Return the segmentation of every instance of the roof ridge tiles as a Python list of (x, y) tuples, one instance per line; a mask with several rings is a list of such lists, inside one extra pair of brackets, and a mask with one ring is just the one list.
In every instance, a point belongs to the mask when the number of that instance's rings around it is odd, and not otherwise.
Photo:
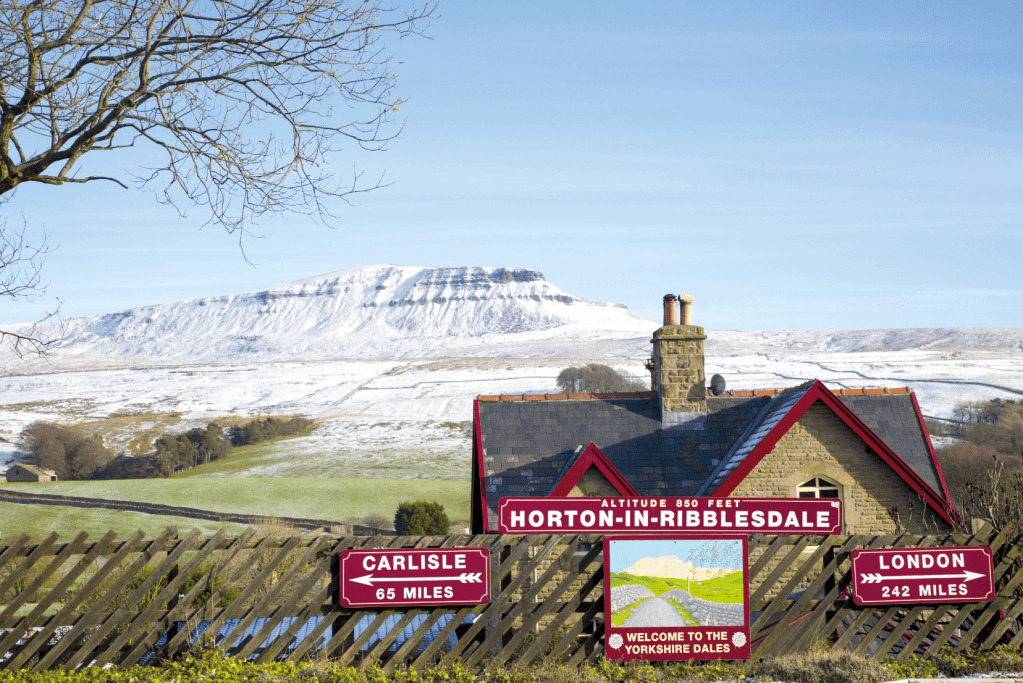
[[(497, 402), (583, 400), (641, 399), (656, 398), (656, 392), (649, 391), (628, 392), (534, 393), (489, 395), (479, 394), (476, 398), (481, 402)], [(806, 389), (814, 380), (794, 387), (752, 390), (729, 390), (717, 397), (742, 398), (773, 397), (783, 394), (792, 394)], [(870, 388), (863, 387), (850, 389), (829, 389), (834, 395), (849, 396), (880, 395), (909, 395), (913, 390), (909, 387), (882, 387)]]
[[(844, 389), (829, 389), (834, 395), (849, 396), (876, 395), (907, 395), (912, 393), (912, 388), (908, 387), (888, 387)], [(723, 393), (721, 397), (757, 397), (776, 396), (783, 393), (793, 393), (804, 389), (808, 386), (805, 384), (785, 389), (747, 390), (729, 390)]]
[(635, 391), (633, 392), (622, 392), (538, 393), (487, 395), (481, 394), (477, 395), (477, 400), (484, 403), (497, 402), (523, 402), (577, 400), (643, 399), (656, 398), (656, 393), (652, 391)]

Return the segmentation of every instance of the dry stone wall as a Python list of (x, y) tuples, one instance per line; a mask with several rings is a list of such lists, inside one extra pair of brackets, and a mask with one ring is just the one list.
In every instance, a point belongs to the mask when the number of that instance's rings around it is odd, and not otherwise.
[(612, 611), (616, 612), (625, 608), (634, 603), (644, 599), (656, 597), (652, 591), (645, 586), (633, 584), (616, 586), (611, 588), (611, 601)]
[(691, 596), (687, 591), (680, 589), (675, 589), (663, 593), (660, 597), (669, 598), (682, 604), (688, 613), (697, 621), (700, 626), (740, 626), (744, 624), (744, 603), (723, 603), (713, 602)]

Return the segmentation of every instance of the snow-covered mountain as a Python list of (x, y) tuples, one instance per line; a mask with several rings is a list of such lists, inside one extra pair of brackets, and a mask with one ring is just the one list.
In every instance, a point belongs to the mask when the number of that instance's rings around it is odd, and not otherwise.
[[(145, 363), (245, 362), (371, 358), (410, 359), (432, 356), (602, 357), (641, 360), (650, 355), (649, 339), (658, 324), (631, 313), (624, 305), (590, 301), (569, 293), (546, 281), (540, 272), (524, 269), (469, 267), (435, 268), (381, 265), (342, 270), (262, 291), (140, 307), (116, 313), (73, 319), (70, 326), (79, 337), (50, 360), (6, 364), (11, 369), (51, 364), (64, 368)], [(1023, 328), (931, 328), (894, 330), (745, 332), (708, 330), (707, 359), (795, 354), (837, 353), (918, 350), (931, 352), (977, 350), (1023, 352)]]
[(82, 331), (79, 338), (61, 356), (207, 360), (232, 358), (245, 361), (306, 358), (413, 357), (433, 351), (556, 338), (617, 339), (648, 336), (658, 325), (629, 312), (624, 305), (589, 301), (566, 292), (546, 281), (541, 273), (533, 270), (477, 267), (431, 268), (384, 265), (342, 270), (263, 291), (142, 307), (112, 314), (74, 319), (71, 328)]
[(642, 558), (623, 572), (635, 576), (646, 576), (662, 578), (685, 579), (700, 581), (720, 576), (730, 570), (702, 567), (695, 567), (691, 562), (679, 560), (677, 556), (668, 556), (657, 558)]

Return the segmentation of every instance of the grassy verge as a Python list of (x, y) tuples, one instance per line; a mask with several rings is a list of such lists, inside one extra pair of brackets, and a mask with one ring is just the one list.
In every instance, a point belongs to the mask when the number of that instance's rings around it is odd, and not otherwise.
[(621, 610), (612, 612), (612, 624), (615, 626), (620, 627), (631, 614), (635, 608), (647, 600), (652, 598), (642, 598), (637, 601), (627, 606)]
[[(0, 671), (0, 682), (52, 683), (59, 681), (78, 683), (174, 683), (203, 680), (221, 683), (595, 683), (654, 683), (706, 683), (719, 680), (740, 680), (751, 677), (758, 680), (809, 683), (880, 683), (900, 678), (962, 675), (958, 669), (942, 669), (941, 664), (963, 656), (911, 661), (896, 667), (847, 654), (812, 653), (767, 659), (757, 662), (737, 662), (633, 663), (624, 665), (603, 661), (592, 667), (566, 668), (555, 662), (543, 661), (533, 666), (489, 666), (481, 672), (470, 671), (458, 663), (443, 667), (416, 669), (401, 668), (389, 675), (374, 665), (362, 670), (325, 659), (295, 663), (285, 662), (258, 664), (223, 658), (216, 650), (189, 655), (176, 662), (143, 668), (98, 670), (87, 668), (77, 670), (34, 673), (26, 671)], [(985, 667), (996, 661), (1003, 667), (981, 671), (1023, 671), (1023, 659), (1017, 651), (996, 650), (967, 656), (972, 666)]]
[[(443, 505), (450, 520), (469, 520), (470, 483), (454, 481), (308, 478), (255, 478), (198, 478), (98, 481), (74, 481), (6, 484), (4, 488), (30, 492), (180, 505), (208, 510), (270, 516), (322, 519), (343, 522), (360, 521), (374, 511), (391, 518), (399, 503), (419, 500), (436, 501)], [(64, 511), (77, 509), (52, 506), (10, 505), (16, 509), (53, 508)], [(112, 516), (128, 513), (111, 512)]]

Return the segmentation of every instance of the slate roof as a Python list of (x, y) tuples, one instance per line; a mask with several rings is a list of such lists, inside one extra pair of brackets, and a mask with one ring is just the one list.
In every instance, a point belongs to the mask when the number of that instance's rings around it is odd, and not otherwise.
[(950, 497), (941, 472), (935, 467), (932, 448), (929, 437), (925, 435), (912, 394), (856, 396), (835, 393), (837, 397), (872, 431), (935, 492), (946, 500)]
[(710, 495), (735, 470), (774, 427), (778, 425), (792, 407), (805, 395), (812, 385), (811, 381), (790, 392), (781, 394), (771, 399), (765, 407), (749, 425), (745, 432), (735, 443), (709, 477), (705, 481), (698, 491), (699, 495)]
[(478, 402), (485, 486), (484, 493), (491, 516), (491, 528), (496, 528), (496, 507), (500, 497), (541, 495), (551, 487), (579, 446), (594, 442), (608, 459), (642, 496), (674, 496), (693, 495), (722, 457), (768, 400), (764, 398), (707, 397), (708, 411), (702, 430), (685, 425), (663, 427), (656, 397), (628, 399), (490, 402)]
[[(924, 434), (911, 393), (885, 394), (847, 394), (843, 392), (831, 392), (844, 404), (940, 497), (947, 500), (948, 492), (942, 477), (935, 466), (928, 439)], [(815, 383), (811, 380), (805, 384), (783, 391), (771, 399), (769, 405), (751, 424), (747, 432), (739, 439), (700, 489), (699, 495), (712, 495), (717, 489), (769, 433), (808, 392)]]
[[(502, 496), (546, 496), (578, 455), (577, 448), (592, 441), (641, 496), (677, 496), (710, 495), (805, 394), (813, 382), (783, 391), (743, 392), (739, 395), (707, 396), (707, 414), (700, 425), (665, 426), (661, 421), (657, 400), (652, 393), (603, 398), (578, 395), (518, 396), (479, 396), (478, 444), (482, 448), (483, 488), (491, 529), (496, 529), (496, 506)], [(925, 438), (912, 394), (906, 390), (831, 391), (848, 408), (942, 499), (947, 499), (947, 490), (933, 462), (929, 440)]]

